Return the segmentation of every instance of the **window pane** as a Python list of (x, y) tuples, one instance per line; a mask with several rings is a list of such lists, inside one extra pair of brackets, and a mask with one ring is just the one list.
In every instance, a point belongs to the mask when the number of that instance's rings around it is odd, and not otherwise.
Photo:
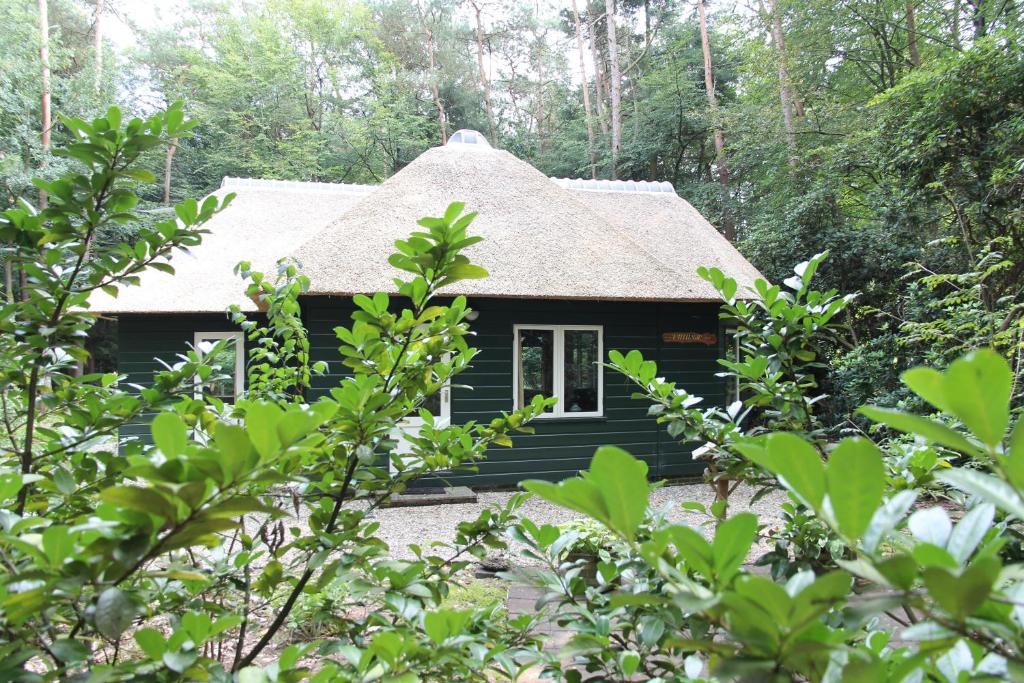
[(599, 408), (598, 403), (598, 385), (599, 369), (597, 364), (599, 360), (598, 335), (597, 330), (565, 330), (564, 372), (565, 396), (563, 405), (565, 412), (597, 412)]
[[(205, 354), (208, 364), (219, 366), (219, 370), (216, 374), (221, 378), (206, 382), (203, 386), (203, 395), (216, 397), (231, 404), (235, 400), (236, 374), (236, 339), (229, 339), (221, 350), (215, 353)], [(221, 340), (217, 339), (201, 339), (201, 343), (211, 346)]]
[(534, 396), (541, 395), (547, 397), (553, 396), (554, 352), (554, 334), (552, 330), (519, 330), (520, 361), (519, 366), (519, 406), (529, 405)]
[[(438, 390), (438, 391), (425, 399), (421, 406), (421, 408), (425, 409), (435, 417), (441, 416), (441, 404), (442, 390)], [(415, 413), (412, 417), (416, 417)]]

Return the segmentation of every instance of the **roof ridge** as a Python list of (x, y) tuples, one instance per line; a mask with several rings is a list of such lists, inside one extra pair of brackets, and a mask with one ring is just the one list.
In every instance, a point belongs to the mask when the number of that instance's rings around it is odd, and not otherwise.
[(622, 180), (611, 180), (580, 178), (566, 178), (550, 177), (551, 180), (563, 188), (577, 190), (613, 192), (640, 192), (658, 194), (671, 194), (676, 195), (674, 188), (668, 181), (644, 181)]
[(366, 194), (376, 189), (378, 185), (347, 183), (334, 183), (318, 181), (299, 181), (253, 178), (245, 178), (226, 176), (222, 179), (221, 189), (245, 188), (250, 187), (270, 189), (281, 191), (290, 191), (324, 193), (357, 194)]

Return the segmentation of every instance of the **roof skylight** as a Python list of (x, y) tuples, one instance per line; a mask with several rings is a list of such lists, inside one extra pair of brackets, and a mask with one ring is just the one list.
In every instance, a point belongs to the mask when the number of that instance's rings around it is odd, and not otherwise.
[(449, 139), (447, 144), (461, 144), (476, 145), (487, 148), (491, 147), (485, 136), (477, 131), (469, 129), (460, 129), (453, 134)]

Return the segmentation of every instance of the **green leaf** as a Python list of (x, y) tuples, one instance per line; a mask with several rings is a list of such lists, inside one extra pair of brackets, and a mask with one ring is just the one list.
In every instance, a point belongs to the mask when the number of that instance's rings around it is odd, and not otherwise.
[(995, 507), (990, 503), (984, 503), (974, 507), (963, 516), (953, 529), (946, 544), (947, 551), (961, 564), (967, 561), (988, 532), (992, 525), (995, 513)]
[(927, 567), (923, 573), (924, 583), (933, 599), (956, 619), (962, 621), (968, 616), (974, 614), (988, 598), (1001, 569), (1001, 562), (996, 557), (983, 557), (958, 576), (940, 567)]
[(758, 523), (757, 517), (753, 513), (746, 512), (735, 515), (723, 522), (716, 531), (711, 548), (715, 572), (722, 583), (727, 583), (735, 574), (743, 563), (747, 556), (756, 536)]
[(945, 446), (966, 454), (977, 455), (981, 454), (981, 449), (970, 441), (962, 434), (942, 424), (926, 418), (897, 410), (870, 406), (865, 406), (856, 411), (872, 420), (902, 432), (921, 436), (929, 442)]
[(580, 477), (569, 479), (557, 484), (536, 480), (523, 481), (522, 485), (525, 489), (553, 503), (585, 514), (603, 523), (610, 529), (631, 540), (644, 517), (647, 509), (650, 488), (647, 481), (647, 465), (621, 449), (614, 447), (601, 447), (594, 455), (589, 470), (583, 472)]
[(150, 627), (146, 627), (135, 632), (134, 637), (135, 641), (150, 660), (157, 661), (161, 660), (166, 649), (166, 643), (163, 636), (157, 629)]
[(641, 660), (639, 653), (633, 650), (624, 650), (619, 656), (619, 666), (622, 672), (627, 678), (632, 676), (636, 672), (639, 667)]
[(1018, 489), (1024, 489), (1024, 419), (1019, 418), (1011, 434), (1007, 456), (1002, 460), (1008, 479)]
[(645, 463), (619, 448), (607, 446), (598, 449), (593, 458), (588, 472), (584, 474), (584, 478), (595, 484), (600, 492), (608, 512), (611, 523), (610, 528), (619, 532), (631, 541), (645, 516), (648, 506), (650, 489), (647, 478), (648, 467)]
[(953, 412), (982, 442), (994, 447), (1002, 442), (1009, 423), (1009, 405), (1012, 381), (1012, 372), (1005, 358), (991, 349), (979, 349), (952, 363), (944, 376), (945, 401)]
[(277, 432), (277, 423), (283, 412), (279, 407), (270, 403), (253, 403), (247, 407), (245, 418), (246, 430), (253, 445), (262, 458), (267, 459), (275, 455), (282, 448)]
[(251, 464), (252, 457), (254, 453), (253, 447), (245, 430), (237, 425), (218, 423), (214, 432), (214, 441), (220, 452), (221, 460), (221, 466), (228, 480), (234, 480), (246, 471)]
[(788, 433), (774, 433), (765, 438), (737, 443), (736, 448), (746, 457), (778, 477), (785, 487), (794, 493), (806, 504), (814, 510), (820, 510), (826, 487), (824, 466), (817, 450), (801, 437)]
[(158, 515), (166, 520), (173, 521), (177, 519), (177, 508), (161, 494), (152, 488), (128, 486), (114, 486), (102, 491), (100, 496), (103, 501), (143, 513)]
[(186, 425), (176, 413), (164, 412), (156, 416), (153, 421), (151, 427), (154, 442), (167, 458), (173, 458), (184, 453), (188, 441)]
[(118, 640), (131, 624), (136, 612), (135, 607), (126, 594), (116, 587), (110, 587), (103, 591), (97, 600), (94, 615), (94, 623), (97, 629), (102, 635), (111, 640)]
[(880, 451), (871, 441), (862, 438), (844, 439), (830, 454), (826, 474), (830, 504), (840, 531), (849, 539), (859, 539), (867, 529), (876, 510), (881, 503), (885, 488), (885, 469)]
[(953, 362), (944, 374), (929, 368), (915, 368), (902, 374), (904, 383), (916, 393), (942, 412), (957, 417), (980, 440), (989, 446), (994, 447), (1001, 443), (1009, 423), (1009, 404), (1012, 381), (1012, 373), (1006, 360), (998, 353), (990, 349), (979, 349)]
[(265, 671), (261, 668), (256, 666), (249, 666), (238, 671), (237, 678), (238, 683), (269, 683), (271, 679), (267, 675)]
[(74, 543), (69, 531), (68, 527), (60, 525), (54, 525), (45, 529), (42, 534), (42, 543), (43, 549), (52, 566), (58, 566), (62, 565), (64, 561), (72, 552), (74, 547)]
[(941, 481), (969, 494), (973, 495), (1024, 521), (1024, 502), (1019, 494), (1010, 485), (994, 476), (977, 471), (959, 468), (938, 473), (936, 477)]

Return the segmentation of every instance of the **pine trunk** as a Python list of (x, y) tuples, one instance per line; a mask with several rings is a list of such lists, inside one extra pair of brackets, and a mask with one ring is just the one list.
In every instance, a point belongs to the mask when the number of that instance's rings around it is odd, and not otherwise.
[(796, 145), (794, 115), (788, 71), (785, 56), (784, 36), (782, 32), (781, 19), (776, 0), (769, 0), (772, 42), (776, 48), (778, 63), (780, 98), (786, 141), (791, 153), (790, 164), (795, 166), (796, 160)]
[(441, 143), (443, 145), (447, 143), (447, 121), (446, 112), (440, 97), (439, 88), (436, 77), (435, 71), (436, 67), (435, 62), (435, 46), (433, 34), (433, 30), (427, 25), (425, 28), (427, 38), (427, 42), (429, 63), (429, 74), (431, 91), (438, 114), (438, 121)]
[(606, 0), (606, 21), (608, 40), (608, 47), (610, 78), (611, 119), (610, 123), (612, 136), (611, 151), (611, 174), (613, 179), (618, 178), (618, 160), (621, 144), (621, 77), (618, 50), (614, 0)]
[(608, 126), (605, 111), (604, 102), (603, 73), (602, 66), (596, 44), (595, 34), (596, 26), (596, 22), (589, 22), (589, 40), (591, 56), (594, 66), (595, 74), (594, 78), (596, 99), (595, 100), (597, 117), (603, 134), (608, 134)]
[(735, 227), (730, 207), (729, 176), (725, 158), (724, 137), (718, 116), (717, 101), (715, 90), (714, 72), (706, 18), (704, 0), (697, 0), (704, 65), (705, 85), (709, 109), (713, 122), (713, 134), (715, 150), (715, 165), (718, 178), (722, 191), (723, 208), (722, 213), (722, 228), (724, 236), (730, 241), (735, 241)]
[(587, 127), (588, 141), (588, 149), (590, 158), (591, 174), (593, 179), (597, 179), (597, 168), (594, 130), (593, 125), (592, 111), (589, 93), (589, 85), (586, 71), (582, 28), (576, 0), (572, 0), (572, 9), (575, 26), (576, 39), (579, 56), (579, 62), (581, 74), (582, 94)]
[(491, 97), (490, 83), (486, 71), (484, 61), (484, 37), (482, 17), (480, 6), (475, 2), (471, 2), (475, 12), (476, 27), (475, 36), (479, 76), (481, 83), (489, 129), (489, 136), (492, 146), (497, 146), (496, 131), (496, 126)]
[(910, 61), (913, 67), (918, 68), (921, 64), (921, 60), (918, 47), (915, 17), (913, 0), (907, 0), (906, 5), (906, 25), (908, 37), (908, 49)]

